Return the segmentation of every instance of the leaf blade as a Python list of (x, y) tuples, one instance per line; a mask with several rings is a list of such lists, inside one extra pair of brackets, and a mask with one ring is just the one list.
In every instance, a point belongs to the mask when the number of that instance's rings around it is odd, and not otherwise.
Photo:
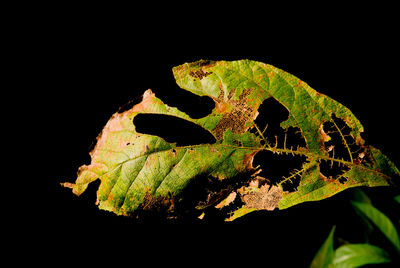
[(400, 195), (396, 195), (398, 196), (394, 196), (396, 197), (394, 198), (396, 202), (397, 201), (400, 205)]
[(388, 253), (384, 250), (378, 247), (368, 244), (347, 244), (349, 245), (344, 245), (335, 250), (335, 253), (333, 261), (333, 267), (337, 268), (341, 268), (358, 267), (369, 264), (379, 264), (391, 262)]
[[(181, 65), (173, 68), (173, 73), (179, 86), (198, 95), (211, 97), (215, 102), (215, 107), (209, 115), (199, 119), (194, 119), (176, 108), (167, 106), (149, 90), (144, 93), (142, 102), (122, 113), (115, 113), (103, 130), (94, 149), (91, 153), (92, 160), (91, 164), (80, 168), (75, 184), (65, 183), (65, 187), (72, 187), (75, 194), (79, 195), (85, 191), (88, 184), (97, 179), (101, 180), (97, 202), (101, 208), (124, 215), (133, 211), (143, 204), (179, 195), (189, 182), (198, 174), (206, 174), (221, 180), (230, 178), (240, 173), (253, 170), (252, 162), (255, 154), (260, 151), (267, 150), (276, 154), (288, 154), (304, 156), (307, 158), (299, 177), (300, 182), (296, 192), (285, 193), (282, 185), (267, 187), (260, 184), (255, 187), (248, 187), (252, 191), (242, 191), (240, 198), (245, 203), (244, 208), (234, 215), (243, 215), (247, 212), (262, 209), (272, 210), (275, 208), (284, 209), (303, 202), (321, 200), (349, 188), (359, 186), (387, 186), (391, 176), (398, 176), (400, 173), (393, 163), (378, 150), (370, 146), (365, 146), (360, 134), (363, 130), (362, 125), (349, 109), (327, 96), (316, 91), (295, 76), (268, 64), (248, 60), (230, 61), (200, 61)], [(216, 139), (216, 143), (191, 147), (178, 147), (165, 141), (159, 137), (138, 133), (132, 121), (136, 115), (141, 113), (160, 114), (178, 117), (196, 124), (210, 132)], [(291, 127), (297, 128), (306, 142), (306, 147), (291, 149), (261, 145), (270, 143), (261, 135), (257, 135), (249, 131), (253, 126), (260, 106), (267, 98), (274, 98), (289, 111), (289, 118), (280, 124), (283, 129)], [(351, 128), (350, 136), (354, 138), (356, 144), (362, 147), (370, 162), (365, 164), (361, 158), (354, 162), (346, 140), (338, 128), (344, 145), (350, 154), (350, 160), (335, 158), (324, 149), (324, 142), (328, 140), (327, 134), (321, 131), (323, 124), (332, 119), (333, 113)], [(350, 169), (341, 176), (347, 181), (342, 183), (332, 179), (322, 179), (319, 164), (323, 161), (333, 161)], [(245, 179), (250, 186), (254, 177)], [(178, 156), (183, 156), (178, 162)]]
[(355, 188), (352, 193), (352, 201), (354, 201), (358, 202), (372, 205), (371, 199), (367, 196), (365, 192), (359, 188)]
[(322, 245), (316, 254), (312, 262), (311, 263), (310, 268), (330, 267), (332, 264), (334, 256), (334, 234), (336, 226), (334, 226), (331, 230), (327, 238)]
[[(370, 236), (374, 228), (372, 223), (362, 214), (359, 210), (355, 210), (356, 212), (359, 216), (361, 227), (363, 230), (363, 234), (365, 239), (365, 243), (369, 243)], [(359, 189), (360, 188), (355, 188), (352, 193), (352, 196), (351, 201), (354, 201), (367, 204), (372, 206), (372, 203), (370, 199), (363, 190)]]
[[(332, 120), (333, 114), (342, 119), (351, 129), (351, 135), (357, 144), (363, 146), (364, 142), (360, 135), (364, 128), (359, 121), (349, 109), (325, 95), (315, 91), (310, 86), (293, 75), (273, 66), (259, 62), (246, 60), (230, 62), (225, 61), (209, 62), (201, 61), (174, 67), (173, 72), (178, 85), (184, 89), (200, 95), (211, 95), (216, 98), (222, 95), (225, 99), (230, 96), (237, 96), (246, 89), (251, 88), (250, 98), (253, 102), (254, 108), (258, 108), (261, 102), (269, 98), (274, 98), (289, 111), (289, 118), (280, 124), (282, 128), (295, 127), (299, 128), (307, 143), (307, 154), (303, 152), (272, 148), (265, 149), (278, 154), (290, 154), (307, 155), (309, 161), (314, 163), (315, 169), (319, 169), (319, 161), (331, 161), (325, 150), (321, 150), (321, 144), (327, 139), (322, 135), (315, 135), (320, 129), (323, 123)], [(284, 194), (278, 208), (283, 209), (303, 202), (320, 200), (329, 197), (346, 189), (359, 186), (389, 186), (390, 176), (400, 176), (400, 172), (388, 158), (378, 150), (370, 146), (366, 148), (375, 161), (372, 167), (350, 161), (335, 159), (339, 164), (345, 165), (351, 168), (343, 176), (347, 181), (342, 184), (336, 180), (320, 181), (320, 171), (301, 179), (297, 192)], [(190, 73), (208, 73), (205, 77), (191, 79)], [(349, 146), (343, 137), (345, 144), (349, 151)], [(223, 88), (223, 92), (218, 90)]]
[(393, 245), (400, 253), (400, 239), (397, 231), (394, 225), (388, 217), (376, 208), (369, 204), (352, 201), (352, 206), (356, 209), (371, 221), (375, 224), (375, 225), (385, 236)]

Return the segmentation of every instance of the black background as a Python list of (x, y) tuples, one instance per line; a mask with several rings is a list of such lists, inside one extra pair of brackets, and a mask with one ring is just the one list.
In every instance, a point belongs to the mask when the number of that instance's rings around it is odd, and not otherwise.
[[(92, 186), (80, 197), (74, 196), (71, 191), (60, 186), (61, 182), (74, 180), (78, 167), (91, 162), (88, 153), (96, 137), (112, 114), (131, 100), (139, 100), (144, 91), (150, 88), (167, 104), (185, 102), (171, 72), (173, 66), (201, 59), (214, 60), (228, 60), (251, 59), (271, 64), (296, 76), (318, 91), (331, 97), (348, 107), (364, 125), (365, 131), (363, 136), (367, 143), (379, 148), (399, 166), (396, 123), (398, 114), (397, 99), (397, 66), (392, 64), (398, 60), (393, 33), (373, 21), (335, 24), (319, 28), (316, 20), (303, 28), (294, 23), (289, 30), (263, 20), (256, 22), (266, 26), (258, 29), (234, 27), (230, 29), (211, 27), (213, 34), (208, 35), (206, 26), (195, 25), (183, 35), (185, 23), (183, 18), (166, 27), (160, 22), (154, 26), (149, 23), (150, 18), (135, 21), (133, 27), (125, 26), (126, 20), (101, 24), (91, 20), (76, 24), (72, 18), (66, 18), (51, 26), (51, 20), (30, 29), (26, 39), (32, 45), (21, 50), (25, 69), (30, 71), (25, 80), (32, 86), (23, 97), (31, 105), (26, 115), (28, 128), (35, 136), (31, 151), (38, 151), (42, 155), (36, 168), (44, 176), (37, 176), (46, 193), (39, 195), (28, 220), (38, 225), (29, 229), (37, 242), (46, 237), (45, 243), (57, 259), (79, 256), (91, 263), (95, 259), (107, 262), (116, 258), (134, 263), (143, 260), (150, 263), (160, 260), (173, 265), (182, 262), (181, 256), (190, 256), (189, 265), (197, 262), (204, 265), (219, 261), (223, 264), (245, 263), (249, 265), (260, 259), (266, 263), (280, 263), (275, 267), (307, 267), (334, 224), (338, 226), (337, 233), (355, 243), (359, 237), (351, 231), (357, 229), (357, 219), (347, 201), (349, 195), (346, 191), (324, 201), (301, 204), (283, 211), (253, 213), (232, 223), (222, 223), (143, 221), (121, 217), (97, 209), (94, 203), (97, 184)], [(376, 188), (366, 190), (377, 206), (396, 190)], [(385, 207), (381, 210), (390, 215), (394, 214), (395, 207)], [(188, 26), (194, 19), (186, 18)], [(275, 28), (280, 35), (270, 30)]]

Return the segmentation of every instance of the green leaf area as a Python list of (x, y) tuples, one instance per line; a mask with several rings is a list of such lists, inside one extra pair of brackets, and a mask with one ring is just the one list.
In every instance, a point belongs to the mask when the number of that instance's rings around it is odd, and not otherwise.
[[(216, 202), (217, 208), (235, 206), (231, 209), (229, 221), (256, 210), (284, 209), (303, 202), (320, 200), (331, 196), (347, 188), (359, 186), (388, 186), (400, 173), (394, 164), (376, 148), (366, 145), (360, 135), (364, 128), (349, 109), (325, 95), (317, 92), (304, 82), (289, 73), (267, 64), (248, 60), (235, 61), (200, 61), (176, 66), (173, 71), (177, 84), (182, 88), (200, 96), (210, 96), (216, 104), (211, 114), (199, 119), (194, 119), (179, 110), (164, 103), (150, 90), (144, 93), (142, 102), (123, 112), (114, 114), (104, 128), (91, 155), (91, 164), (80, 167), (75, 183), (63, 183), (64, 187), (71, 187), (76, 195), (82, 194), (90, 183), (99, 179), (101, 183), (97, 195), (97, 203), (100, 208), (122, 215), (131, 215), (138, 209), (162, 206), (173, 212), (175, 202), (187, 185), (201, 174), (220, 181), (229, 179), (239, 174), (251, 173), (240, 186), (231, 185), (229, 202), (224, 201), (223, 206)], [(146, 113), (174, 116), (194, 123), (209, 131), (216, 139), (216, 143), (182, 147), (166, 141), (160, 137), (137, 132), (133, 120), (137, 115)], [(292, 128), (299, 132), (306, 145), (287, 146), (286, 141), (278, 144), (277, 140), (268, 137), (268, 131), (262, 130), (254, 122), (261, 104), (270, 97), (280, 103), (289, 113), (289, 118), (280, 124), (281, 128), (286, 131)], [(260, 169), (252, 166), (253, 156), (261, 151), (304, 157), (305, 161), (300, 169), (290, 171), (290, 176), (278, 178), (279, 183), (271, 185), (266, 178), (258, 176)], [(332, 177), (322, 173), (320, 166), (324, 162), (344, 170), (338, 176)], [(289, 191), (284, 188), (292, 182), (297, 182), (297, 188)], [(328, 144), (333, 134), (339, 137), (335, 144)], [(340, 147), (346, 156), (338, 156), (334, 153)], [(206, 207), (207, 200), (199, 200), (200, 207)], [(339, 122), (351, 131), (345, 133)], [(213, 196), (227, 197), (217, 192)]]
[(366, 243), (364, 244), (345, 244), (334, 250), (334, 235), (335, 227), (333, 227), (329, 235), (315, 256), (309, 268), (325, 268), (329, 267), (336, 268), (343, 268), (360, 267), (364, 265), (371, 264), (378, 264), (391, 262), (389, 255), (386, 251), (380, 248)]
[(366, 218), (374, 224), (385, 236), (393, 245), (397, 250), (400, 253), (400, 238), (398, 233), (394, 225), (388, 217), (376, 208), (370, 204), (366, 203), (352, 201), (353, 206), (362, 216)]
[(381, 248), (368, 244), (347, 244), (349, 245), (344, 245), (336, 249), (332, 267), (339, 268), (343, 268), (360, 267), (364, 265), (371, 264), (378, 264), (387, 263), (391, 261), (387, 252)]
[(330, 267), (332, 264), (334, 257), (334, 237), (335, 227), (333, 227), (328, 237), (319, 250), (315, 256), (310, 266), (310, 268)]

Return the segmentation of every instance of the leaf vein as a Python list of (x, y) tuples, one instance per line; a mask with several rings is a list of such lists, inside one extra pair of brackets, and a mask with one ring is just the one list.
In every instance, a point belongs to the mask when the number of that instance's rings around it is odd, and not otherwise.
[(121, 205), (120, 205), (116, 208), (118, 212), (121, 208), (125, 203), (126, 202), (129, 191), (130, 191), (133, 184), (136, 180), (137, 178), (143, 170), (146, 164), (147, 160), (149, 156), (150, 155), (146, 155), (146, 158), (141, 168), (137, 174), (135, 178), (133, 178), (133, 180), (131, 182), (124, 195), (124, 200)]

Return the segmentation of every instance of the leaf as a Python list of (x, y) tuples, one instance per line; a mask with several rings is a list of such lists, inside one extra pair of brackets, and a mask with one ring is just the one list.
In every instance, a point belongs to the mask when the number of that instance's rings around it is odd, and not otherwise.
[(351, 202), (355, 209), (361, 213), (377, 226), (377, 227), (387, 238), (394, 246), (400, 253), (400, 239), (397, 231), (395, 227), (389, 218), (384, 214), (373, 206), (369, 204), (352, 201)]
[(358, 188), (355, 188), (353, 191), (353, 195), (352, 200), (358, 202), (362, 203), (369, 204), (371, 205), (372, 203), (370, 199), (365, 193), (364, 191)]
[(331, 231), (327, 238), (315, 256), (310, 266), (310, 268), (331, 267), (334, 255), (334, 236), (335, 226), (334, 226)]
[[(360, 216), (361, 224), (360, 228), (362, 229), (366, 244), (367, 242), (368, 244), (370, 237), (370, 236), (374, 228), (373, 225), (364, 214), (360, 211), (356, 209), (356, 213)], [(351, 201), (353, 201), (367, 204), (372, 205), (370, 198), (366, 195), (364, 191), (358, 188), (356, 188), (352, 190), (353, 196)]]
[[(254, 174), (243, 179), (240, 185), (232, 185), (232, 192), (237, 192), (240, 203), (238, 213), (232, 212), (233, 218), (257, 210), (284, 209), (303, 202), (320, 200), (331, 196), (347, 188), (359, 186), (387, 186), (395, 176), (399, 176), (399, 172), (392, 162), (377, 149), (365, 145), (360, 135), (363, 130), (362, 125), (347, 108), (328, 97), (315, 91), (298, 78), (270, 65), (254, 61), (243, 60), (230, 62), (224, 61), (200, 61), (181, 65), (172, 69), (178, 85), (182, 88), (200, 96), (210, 96), (216, 104), (211, 114), (199, 119), (194, 119), (175, 108), (164, 104), (150, 89), (144, 93), (142, 102), (124, 112), (114, 114), (108, 122), (99, 136), (95, 147), (91, 153), (91, 164), (82, 166), (78, 171), (78, 176), (75, 183), (63, 183), (64, 186), (72, 188), (75, 194), (81, 195), (90, 183), (100, 178), (101, 182), (97, 195), (97, 203), (100, 208), (124, 215), (131, 215), (138, 209), (153, 209), (162, 206), (173, 212), (175, 202), (185, 188), (192, 180), (200, 175), (207, 175), (220, 181), (249, 172)], [(193, 146), (177, 146), (159, 137), (137, 132), (133, 123), (135, 116), (146, 113), (173, 116), (189, 121), (200, 126), (211, 133), (216, 139), (215, 144), (201, 144)], [(270, 140), (254, 122), (261, 104), (272, 97), (289, 111), (289, 118), (280, 125), (285, 130), (293, 128), (298, 130), (305, 141), (305, 146), (288, 147)], [(267, 178), (254, 177), (262, 170), (252, 166), (253, 157), (261, 151), (305, 157), (301, 170), (292, 170), (290, 176), (280, 178), (278, 185), (270, 185)], [(332, 163), (346, 169), (336, 178), (326, 177), (320, 170), (321, 163)], [(332, 146), (344, 147), (348, 155), (346, 159), (334, 155), (335, 150)], [(285, 185), (296, 180), (299, 185), (295, 191), (285, 191)], [(341, 141), (328, 147), (326, 143), (332, 142), (329, 135), (340, 135)], [(346, 135), (338, 125), (341, 119), (350, 131)], [(336, 125), (335, 130), (330, 132), (323, 130), (327, 123)], [(235, 200), (228, 207), (239, 204)]]
[(396, 195), (398, 196), (394, 196), (396, 197), (394, 198), (396, 202), (397, 201), (400, 205), (400, 195)]
[(376, 264), (387, 263), (391, 261), (387, 252), (380, 248), (369, 244), (347, 244), (349, 245), (344, 245), (336, 249), (333, 262), (335, 268), (342, 268), (358, 267), (369, 264)]

